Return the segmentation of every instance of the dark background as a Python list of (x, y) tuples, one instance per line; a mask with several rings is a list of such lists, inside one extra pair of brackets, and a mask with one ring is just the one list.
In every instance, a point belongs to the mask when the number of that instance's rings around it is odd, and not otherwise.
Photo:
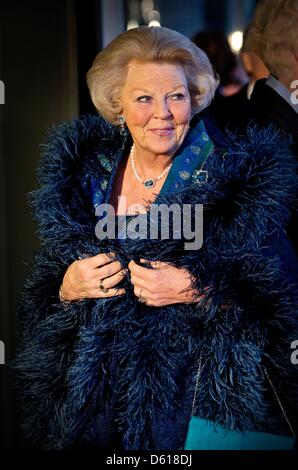
[[(26, 263), (30, 260), (33, 250), (39, 246), (36, 231), (27, 204), (27, 194), (36, 184), (36, 170), (40, 154), (39, 144), (43, 142), (47, 128), (63, 120), (68, 120), (81, 114), (94, 111), (85, 82), (85, 76), (97, 52), (117, 35), (124, 31), (129, 20), (133, 19), (145, 24), (140, 15), (142, 4), (141, 0), (76, 0), (26, 1), (0, 0), (0, 79), (5, 83), (5, 104), (0, 104), (0, 268), (0, 338), (5, 344), (5, 360), (6, 364), (13, 358), (17, 339), (17, 321), (16, 308), (26, 272)], [(159, 0), (154, 2), (154, 9), (160, 11), (161, 25), (177, 30), (189, 36), (200, 30), (220, 30), (227, 33), (244, 28), (250, 19), (256, 0)], [(0, 365), (0, 450), (30, 449), (30, 445), (20, 431), (18, 406), (8, 378), (8, 365)]]

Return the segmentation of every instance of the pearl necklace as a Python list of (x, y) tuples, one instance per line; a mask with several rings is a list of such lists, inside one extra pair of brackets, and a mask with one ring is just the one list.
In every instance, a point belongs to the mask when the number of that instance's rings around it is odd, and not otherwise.
[(136, 168), (135, 163), (134, 156), (135, 158), (135, 144), (133, 144), (131, 148), (130, 154), (130, 158), (132, 169), (137, 180), (147, 188), (149, 188), (154, 187), (157, 181), (164, 177), (167, 172), (171, 169), (172, 163), (156, 178), (154, 179), (150, 179), (142, 180), (139, 175)]

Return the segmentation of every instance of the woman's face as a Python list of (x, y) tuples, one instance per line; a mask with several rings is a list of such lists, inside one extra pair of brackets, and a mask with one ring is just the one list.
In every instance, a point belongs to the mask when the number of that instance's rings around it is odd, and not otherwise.
[(134, 141), (137, 153), (139, 152), (143, 155), (163, 155), (172, 156), (182, 143), (188, 130), (191, 117), (191, 101), (188, 89), (186, 76), (182, 66), (164, 63), (160, 64), (151, 62), (143, 63), (134, 61), (129, 64), (127, 76), (121, 98), (125, 120)]

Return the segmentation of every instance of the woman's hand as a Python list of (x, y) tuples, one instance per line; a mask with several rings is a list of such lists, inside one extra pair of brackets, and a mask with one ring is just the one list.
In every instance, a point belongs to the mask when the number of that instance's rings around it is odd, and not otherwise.
[[(119, 261), (113, 261), (115, 253), (102, 254), (74, 261), (69, 267), (66, 272), (63, 279), (62, 286), (63, 298), (68, 301), (79, 300), (86, 298), (94, 298), (111, 297), (121, 295), (125, 293), (125, 289), (113, 288), (125, 277), (125, 271), (122, 267)], [(104, 289), (100, 289), (100, 283)]]
[[(131, 273), (131, 281), (134, 286), (134, 292), (136, 296), (147, 300), (146, 305), (158, 307), (178, 303), (191, 303), (198, 302), (203, 296), (191, 288), (191, 274), (185, 269), (181, 268), (177, 268), (167, 263), (158, 261), (147, 261), (151, 265), (154, 269), (144, 267), (139, 265), (133, 261), (129, 261), (128, 267)], [(140, 261), (143, 262), (147, 260), (141, 258)]]

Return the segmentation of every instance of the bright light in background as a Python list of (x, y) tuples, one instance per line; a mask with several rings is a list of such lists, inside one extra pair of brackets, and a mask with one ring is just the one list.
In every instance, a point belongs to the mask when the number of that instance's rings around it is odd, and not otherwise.
[(149, 26), (156, 26), (160, 27), (161, 26), (160, 19), (160, 15), (159, 11), (155, 10), (152, 10), (149, 14)]
[(151, 27), (155, 26), (156, 28), (156, 26), (159, 27), (161, 26), (160, 22), (157, 20), (153, 20), (149, 22), (149, 26)]
[(150, 14), (154, 8), (154, 4), (153, 0), (143, 0), (141, 5), (142, 11), (142, 15), (145, 22), (149, 22), (150, 20), (149, 16)]
[(149, 15), (149, 21), (155, 21), (153, 20), (160, 22), (160, 15), (159, 11), (155, 10), (153, 10), (149, 13), (148, 17)]
[[(128, 3), (129, 9), (129, 13), (128, 18), (130, 18), (127, 24), (127, 30), (132, 29), (138, 27), (140, 23), (142, 24), (146, 24), (151, 27), (160, 27), (161, 23), (160, 12), (154, 9), (154, 0), (143, 0), (139, 4), (139, 0), (132, 0)], [(141, 6), (141, 11), (137, 8)]]
[(135, 20), (130, 20), (129, 22), (128, 20), (127, 26), (127, 30), (134, 29), (132, 28), (137, 28), (139, 25), (139, 23)]
[(235, 31), (228, 36), (228, 38), (231, 48), (234, 53), (238, 53), (241, 50), (243, 42), (243, 32), (241, 31)]

